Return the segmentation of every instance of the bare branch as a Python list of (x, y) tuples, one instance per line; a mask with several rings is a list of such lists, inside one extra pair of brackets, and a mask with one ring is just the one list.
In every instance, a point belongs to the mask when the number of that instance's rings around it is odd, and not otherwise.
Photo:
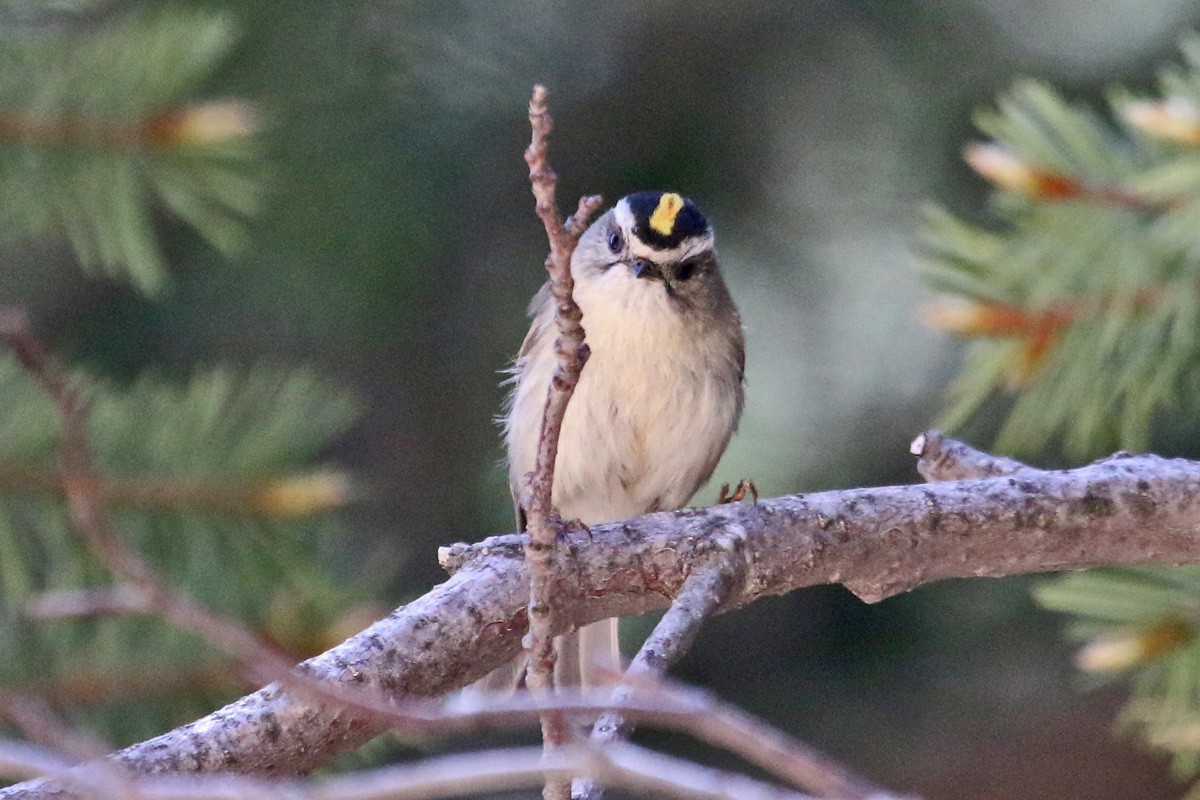
[[(319, 780), (282, 780), (230, 775), (181, 776), (176, 775), (141, 777), (133, 788), (139, 797), (154, 800), (236, 800), (252, 798), (264, 800), (417, 800), (530, 788), (548, 779), (563, 780), (573, 774), (588, 774), (634, 794), (694, 800), (813, 800), (810, 796), (785, 790), (739, 775), (705, 767), (623, 743), (602, 749), (570, 744), (545, 754), (538, 748), (516, 748), (433, 757), (415, 763), (390, 766)], [(39, 750), (25, 746), (0, 742), (0, 765), (23, 774), (40, 767), (60, 768), (60, 762)], [(92, 765), (78, 770), (80, 797), (118, 797), (100, 784)]]
[(543, 754), (542, 748), (528, 747), (458, 754), (428, 759), (415, 763), (382, 768), (363, 774), (332, 778), (319, 786), (313, 793), (313, 800), (421, 800), (425, 798), (511, 791), (541, 786), (552, 774), (562, 775), (578, 757), (569, 751)]
[[(684, 585), (626, 670), (622, 683), (613, 692), (614, 701), (628, 700), (632, 696), (634, 684), (662, 678), (669, 667), (691, 647), (702, 624), (727, 598), (744, 577), (744, 564), (740, 559), (718, 558), (688, 577)], [(628, 739), (633, 731), (633, 725), (624, 719), (620, 713), (610, 709), (595, 722), (591, 735), (592, 744), (602, 746)], [(598, 800), (603, 797), (603, 788), (584, 778), (576, 781), (572, 791), (574, 797)]]
[(24, 742), (0, 739), (0, 777), (28, 780), (65, 771), (74, 765), (69, 761), (55, 750)]
[(58, 408), (60, 420), (61, 479), (72, 525), (101, 564), (123, 583), (121, 592), (140, 592), (142, 604), (176, 625), (204, 637), (246, 663), (274, 677), (288, 674), (293, 668), (292, 662), (269, 647), (248, 630), (233, 621), (219, 616), (175, 593), (113, 529), (104, 502), (100, 480), (92, 466), (86, 435), (87, 406), (68, 378), (58, 371), (21, 310), (9, 310), (0, 314), (0, 334), (29, 374), (44, 388)]
[(0, 704), (0, 714), (18, 728), (31, 741), (49, 747), (70, 758), (80, 761), (103, 757), (110, 749), (97, 740), (67, 726), (41, 698), (18, 693), (5, 693)]
[[(886, 790), (849, 771), (846, 767), (732, 706), (715, 706), (706, 711), (696, 708), (696, 725), (687, 732), (716, 746), (735, 752), (762, 768), (819, 797), (841, 800), (877, 800), (891, 796)], [(649, 685), (662, 678), (670, 666), (689, 650), (704, 621), (718, 611), (733, 593), (741, 590), (746, 568), (734, 539), (728, 551), (688, 577), (682, 589), (627, 669), (622, 684), (614, 690), (614, 701), (630, 702), (636, 691), (652, 691)], [(594, 725), (590, 741), (601, 747), (629, 738), (634, 727), (620, 712), (608, 711)], [(597, 800), (603, 796), (603, 788), (587, 780), (578, 780), (573, 790), (574, 796)]]
[[(558, 533), (552, 506), (553, 477), (561, 428), (566, 409), (589, 355), (581, 323), (582, 314), (572, 295), (574, 284), (570, 268), (571, 255), (588, 219), (601, 202), (599, 196), (582, 198), (568, 223), (563, 223), (556, 201), (557, 176), (548, 162), (548, 138), (553, 125), (546, 101), (547, 92), (544, 86), (536, 85), (530, 103), (531, 143), (525, 155), (537, 212), (545, 227), (550, 249), (546, 264), (551, 294), (556, 302), (556, 322), (559, 333), (555, 346), (556, 362), (541, 422), (534, 469), (529, 477), (526, 516), (529, 536), (526, 548), (530, 582), (527, 686), (542, 693), (552, 690), (556, 655), (553, 640), (555, 565), (552, 555)], [(562, 715), (548, 712), (542, 719), (543, 739), (547, 750), (566, 743), (571, 731)], [(546, 786), (545, 800), (564, 800), (569, 794), (569, 785)]]
[(656, 796), (676, 797), (680, 800), (733, 800), (738, 797), (747, 800), (814, 800), (808, 795), (786, 790), (739, 775), (695, 765), (683, 760), (642, 749), (626, 743), (613, 742), (602, 750), (593, 750), (592, 768), (589, 772), (598, 782), (636, 792)]
[[(842, 800), (892, 800), (896, 795), (874, 784), (818, 750), (803, 743), (734, 706), (725, 705), (716, 716), (708, 718), (688, 733), (710, 744), (733, 752), (766, 771), (820, 797)], [(739, 742), (744, 743), (741, 747), (733, 746)]]
[[(327, 511), (344, 505), (354, 499), (355, 487), (347, 475), (334, 470), (255, 481), (209, 480), (156, 476), (114, 478), (105, 476), (99, 478), (99, 494), (105, 506), (157, 510), (178, 510), (200, 512), (220, 512), (269, 517), (299, 517)], [(0, 492), (31, 492), (62, 495), (63, 481), (60, 473), (34, 464), (0, 461)]]
[(144, 593), (136, 587), (128, 585), (119, 585), (109, 588), (101, 588), (76, 591), (53, 591), (34, 596), (26, 603), (25, 614), (28, 618), (38, 621), (49, 621), (85, 617), (91, 618), (122, 615), (136, 613), (143, 614), (153, 612)]
[(569, 744), (544, 754), (532, 748), (450, 756), (428, 760), (420, 764), (384, 768), (369, 775), (330, 779), (309, 795), (314, 800), (382, 800), (386, 798), (413, 800), (456, 794), (526, 788), (551, 779), (565, 781), (571, 774), (588, 774), (632, 793), (689, 800), (812, 800), (809, 796), (787, 791), (741, 776), (701, 766), (626, 744), (601, 749)]
[[(571, 624), (665, 609), (690, 575), (733, 535), (741, 538), (747, 578), (720, 609), (741, 607), (763, 596), (823, 583), (845, 583), (866, 600), (879, 600), (912, 587), (951, 577), (1000, 576), (1105, 565), (1200, 563), (1200, 463), (1152, 456), (1121, 456), (1076, 469), (917, 485), (836, 491), (765, 499), (758, 503), (669, 512), (565, 534), (566, 546), (555, 550), (559, 574), (569, 574), (586, 602), (576, 608)], [(525, 628), (529, 581), (522, 536), (511, 535), (445, 548), (442, 563), (457, 570), (449, 580), (333, 649), (301, 665), (310, 678), (391, 697), (440, 695), (477, 679), (517, 655)], [(188, 726), (124, 750), (116, 757), (143, 772), (232, 770), (267, 773), (310, 770), (391, 727), (366, 713), (312, 700), (312, 695), (274, 684)], [(36, 786), (0, 790), (0, 797), (38, 796)]]
[[(804, 765), (796, 760), (811, 762), (830, 772), (837, 768), (827, 758), (755, 718), (696, 689), (668, 684), (644, 682), (629, 686), (627, 691), (614, 700), (609, 690), (597, 689), (584, 692), (566, 689), (547, 697), (534, 697), (530, 692), (485, 700), (478, 695), (455, 695), (444, 702), (409, 700), (390, 709), (390, 721), (411, 735), (448, 735), (480, 732), (527, 725), (549, 708), (571, 715), (593, 715), (615, 707), (629, 720), (684, 732), (717, 748), (725, 749), (791, 782)], [(90, 767), (56, 776), (70, 786), (85, 786), (96, 777)], [(41, 797), (45, 784), (37, 783), (24, 786), (17, 796)], [(229, 769), (227, 752), (215, 754), (210, 770)], [(50, 791), (58, 798), (80, 796), (55, 789)], [(390, 708), (381, 706), (376, 715), (387, 715)], [(254, 721), (273, 720), (269, 712)], [(891, 796), (880, 790), (877, 797), (884, 800)]]
[(49, 773), (66, 779), (72, 785), (83, 791), (109, 797), (124, 797), (138, 800), (143, 797), (135, 784), (131, 773), (119, 764), (102, 759), (109, 748), (97, 739), (70, 727), (59, 718), (42, 698), (11, 692), (0, 696), (0, 714), (20, 730), (28, 739), (78, 762), (94, 762), (88, 770), (79, 771), (56, 767)]

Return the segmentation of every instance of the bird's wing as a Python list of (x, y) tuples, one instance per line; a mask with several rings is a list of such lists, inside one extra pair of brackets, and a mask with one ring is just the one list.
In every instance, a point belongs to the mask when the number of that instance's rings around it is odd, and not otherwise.
[[(554, 310), (549, 281), (540, 288), (531, 301), (528, 310), (531, 324), (511, 369), (512, 380), (515, 384), (521, 380), (524, 366), (529, 354), (545, 336), (554, 335)], [(513, 474), (510, 470), (510, 493), (513, 501), (515, 522), (519, 533), (527, 529), (526, 513), (520, 502), (522, 488), (520, 484), (524, 476)]]
[(524, 339), (516, 360), (518, 370), (523, 358), (527, 355), (534, 345), (553, 325), (554, 320), (553, 309), (553, 299), (548, 281), (535, 294), (530, 303), (528, 310), (528, 315), (531, 319), (531, 326)]
[[(614, 617), (587, 625), (576, 631), (556, 638), (557, 653), (555, 683), (559, 686), (595, 687), (613, 683), (619, 674), (620, 658), (617, 646), (617, 621)], [(540, 349), (544, 338), (556, 336), (553, 299), (547, 282), (535, 295), (529, 306), (531, 325), (512, 368), (513, 380), (520, 382), (525, 361), (531, 352)], [(475, 684), (476, 688), (499, 693), (509, 693), (519, 686), (524, 676), (526, 661), (523, 653), (508, 664), (494, 671)], [(518, 531), (525, 532), (527, 528), (527, 514), (521, 503), (521, 475), (510, 475), (510, 491), (513, 499), (514, 515)]]

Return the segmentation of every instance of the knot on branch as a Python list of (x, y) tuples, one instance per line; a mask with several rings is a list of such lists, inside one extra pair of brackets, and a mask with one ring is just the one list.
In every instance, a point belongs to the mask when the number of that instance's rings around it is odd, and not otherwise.
[(929, 482), (1005, 476), (1038, 471), (1020, 462), (1001, 456), (993, 456), (977, 450), (964, 443), (944, 437), (939, 431), (929, 430), (918, 435), (910, 445), (910, 452), (918, 457), (917, 469), (923, 478)]

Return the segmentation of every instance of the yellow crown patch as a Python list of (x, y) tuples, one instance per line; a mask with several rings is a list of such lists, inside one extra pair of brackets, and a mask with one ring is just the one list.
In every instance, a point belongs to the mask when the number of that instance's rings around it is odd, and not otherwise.
[(649, 218), (649, 225), (652, 230), (663, 236), (670, 236), (674, 228), (677, 217), (684, 206), (684, 200), (679, 194), (670, 192), (662, 194), (656, 209)]

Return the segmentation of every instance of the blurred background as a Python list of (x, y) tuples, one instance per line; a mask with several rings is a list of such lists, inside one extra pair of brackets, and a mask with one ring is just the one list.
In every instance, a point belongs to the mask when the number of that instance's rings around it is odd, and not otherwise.
[[(26, 240), (0, 250), (3, 302), (26, 304), (56, 347), (115, 377), (156, 369), (172, 374), (215, 363), (309, 365), (355, 389), (366, 403), (366, 418), (328, 454), (367, 484), (339, 568), (393, 606), (441, 581), (435, 547), (511, 530), (511, 510), (494, 419), (504, 396), (497, 383), (526, 331), (525, 305), (543, 280), (544, 234), (535, 216), (522, 154), (529, 137), (525, 107), (533, 82), (547, 83), (557, 124), (551, 150), (564, 207), (586, 192), (611, 201), (640, 188), (677, 189), (707, 212), (748, 338), (746, 417), (715, 476), (694, 502), (710, 503), (720, 483), (753, 476), (762, 495), (917, 481), (906, 445), (937, 417), (943, 389), (956, 370), (956, 344), (917, 321), (923, 295), (913, 244), (924, 202), (983, 217), (986, 186), (961, 163), (958, 151), (974, 136), (970, 116), (1020, 76), (1043, 77), (1074, 98), (1098, 102), (1111, 84), (1147, 88), (1200, 17), (1196, 4), (1177, 0), (894, 0), (572, 2), (404, 0), (191, 3), (232, 15), (240, 37), (207, 93), (252, 98), (267, 111), (271, 190), (240, 254), (226, 259), (182, 225), (160, 221), (173, 285), (154, 302), (118, 284), (80, 280), (69, 247), (52, 237)], [(1033, 608), (1026, 580), (960, 582), (925, 588), (870, 608), (835, 586), (768, 600), (711, 622), (678, 674), (798, 735), (887, 786), (933, 798), (1168, 798), (1181, 794), (1161, 763), (1111, 735), (1120, 688), (1080, 692), (1056, 619)], [(48, 19), (45, 2), (0, 4), (11, 35)], [(60, 24), (91, 26), (132, 4), (92, 2)], [(995, 424), (981, 418), (964, 435), (986, 448)], [(629, 626), (631, 648), (650, 623)]]

